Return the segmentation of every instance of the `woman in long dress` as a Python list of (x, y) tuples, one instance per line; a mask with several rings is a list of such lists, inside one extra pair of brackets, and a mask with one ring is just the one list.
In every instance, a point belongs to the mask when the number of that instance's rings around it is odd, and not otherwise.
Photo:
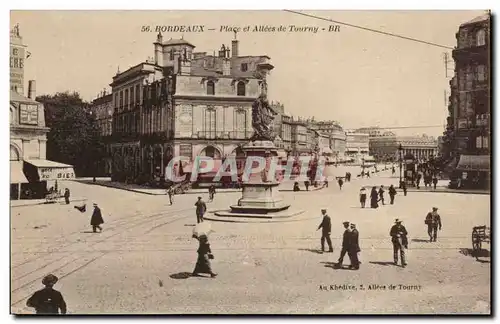
[(203, 235), (198, 238), (199, 242), (199, 247), (197, 251), (198, 255), (197, 262), (195, 268), (193, 272), (193, 276), (196, 276), (201, 273), (206, 274), (210, 274), (213, 279), (218, 275), (212, 271), (210, 259), (213, 259), (213, 257), (210, 246), (207, 236)]
[(371, 201), (371, 208), (378, 208), (378, 194), (376, 188), (377, 187), (373, 187), (371, 191), (371, 197), (370, 195)]

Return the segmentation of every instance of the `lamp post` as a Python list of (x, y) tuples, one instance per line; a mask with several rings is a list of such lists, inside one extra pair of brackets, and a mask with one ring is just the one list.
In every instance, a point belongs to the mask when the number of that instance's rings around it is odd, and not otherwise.
[(399, 157), (399, 170), (400, 168), (399, 175), (399, 188), (402, 188), (402, 154), (403, 148), (401, 144), (400, 143), (398, 147)]

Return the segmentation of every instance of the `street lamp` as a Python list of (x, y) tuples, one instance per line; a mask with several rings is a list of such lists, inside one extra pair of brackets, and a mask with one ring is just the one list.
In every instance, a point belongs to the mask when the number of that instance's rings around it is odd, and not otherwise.
[(399, 180), (399, 187), (401, 190), (402, 186), (402, 154), (403, 148), (401, 144), (400, 143), (398, 147), (399, 157), (399, 167), (400, 171)]

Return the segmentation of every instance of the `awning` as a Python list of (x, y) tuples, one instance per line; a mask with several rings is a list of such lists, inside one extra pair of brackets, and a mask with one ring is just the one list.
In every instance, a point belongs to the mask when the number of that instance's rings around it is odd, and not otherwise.
[(29, 182), (24, 174), (23, 169), (23, 162), (21, 161), (10, 161), (10, 183), (14, 184), (21, 183), (27, 183)]
[(38, 176), (40, 181), (53, 180), (67, 180), (75, 178), (75, 174), (72, 165), (65, 164), (48, 160), (43, 160), (25, 160), (24, 162), (29, 164), (33, 166), (37, 169)]
[(456, 168), (457, 170), (466, 171), (490, 171), (490, 155), (461, 155), (459, 162)]

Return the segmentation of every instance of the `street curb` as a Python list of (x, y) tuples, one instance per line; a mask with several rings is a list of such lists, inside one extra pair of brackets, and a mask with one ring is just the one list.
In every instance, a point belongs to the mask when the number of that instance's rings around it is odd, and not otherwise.
[(163, 195), (167, 195), (167, 193), (155, 193), (147, 192), (136, 189), (126, 188), (122, 187), (118, 187), (101, 183), (88, 183), (86, 184), (95, 185), (111, 188), (119, 190), (123, 190), (133, 192), (149, 195), (158, 196)]
[(407, 190), (407, 192), (411, 192), (430, 193), (447, 193), (464, 194), (483, 195), (491, 195), (491, 192), (483, 191), (476, 191), (478, 192), (472, 191), (457, 191), (449, 189), (441, 190), (428, 190), (410, 189), (412, 190)]
[[(30, 206), (45, 205), (56, 205), (57, 203), (58, 202), (51, 203), (41, 202), (38, 202), (34, 203), (28, 203), (17, 205), (12, 205), (12, 202), (10, 207), (13, 208)], [(89, 199), (85, 198), (82, 198), (78, 199), (70, 200), (70, 203), (75, 202), (79, 202), (86, 201)]]

